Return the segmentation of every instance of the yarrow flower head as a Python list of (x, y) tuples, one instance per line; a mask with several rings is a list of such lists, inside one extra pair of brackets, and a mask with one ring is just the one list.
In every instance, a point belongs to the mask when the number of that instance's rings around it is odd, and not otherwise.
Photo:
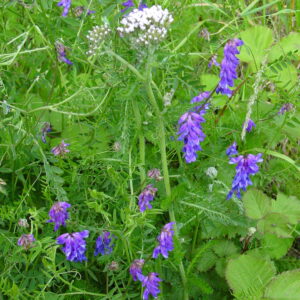
[(142, 272), (142, 268), (144, 264), (144, 260), (142, 259), (137, 259), (135, 260), (134, 260), (130, 267), (129, 271), (134, 281), (141, 280), (142, 280), (143, 277)]
[(128, 36), (134, 44), (143, 46), (152, 44), (156, 44), (163, 40), (166, 36), (169, 25), (173, 22), (173, 18), (167, 9), (162, 9), (162, 6), (157, 5), (150, 7), (145, 7), (142, 9), (135, 9), (127, 15), (124, 16), (121, 21), (121, 26), (117, 28), (118, 31), (121, 37)]
[(47, 133), (52, 131), (51, 124), (49, 122), (45, 122), (41, 130), (42, 135), (41, 136), (42, 142), (45, 143), (46, 143), (46, 139)]
[(88, 32), (87, 38), (89, 41), (89, 50), (87, 51), (87, 55), (91, 55), (91, 56), (95, 54), (102, 43), (108, 36), (111, 32), (111, 28), (110, 30), (108, 23), (107, 25), (106, 23), (101, 26), (94, 26), (93, 29)]
[(155, 168), (154, 168), (150, 170), (149, 170), (147, 174), (148, 177), (152, 179), (155, 179), (156, 181), (160, 181), (164, 178), (161, 175), (161, 173), (159, 169)]
[[(199, 143), (205, 140), (205, 134), (203, 133), (201, 123), (206, 122), (203, 116), (210, 105), (207, 103), (200, 106), (196, 106), (194, 111), (190, 111), (186, 113), (181, 116), (178, 122), (180, 126), (177, 134), (179, 135), (178, 140), (184, 142), (184, 146), (182, 149), (186, 162), (189, 163), (196, 161), (197, 157), (197, 151), (201, 151), (202, 149)], [(192, 99), (191, 102), (192, 103), (200, 102), (210, 96), (210, 92), (203, 92), (197, 96)]]
[(51, 152), (56, 156), (63, 155), (70, 152), (70, 150), (66, 148), (71, 144), (65, 143), (63, 140), (59, 145), (53, 148), (52, 148)]
[(236, 69), (239, 64), (239, 59), (235, 55), (240, 53), (238, 49), (236, 48), (244, 44), (243, 40), (237, 39), (233, 39), (228, 42), (227, 43), (224, 48), (224, 58), (222, 61), (221, 66), (220, 77), (220, 81), (216, 90), (216, 93), (220, 93), (226, 95), (229, 97), (233, 96), (232, 95), (232, 89), (231, 91), (229, 87), (233, 87), (234, 85), (234, 81), (237, 77), (237, 73)]
[(34, 236), (32, 235), (34, 234), (23, 234), (18, 240), (18, 245), (21, 246), (26, 250), (28, 250), (32, 245), (32, 244), (35, 240)]
[(159, 282), (163, 281), (158, 277), (160, 275), (157, 273), (151, 272), (153, 273), (149, 273), (148, 276), (144, 276), (141, 278), (142, 286), (146, 288), (145, 289), (143, 295), (143, 300), (148, 300), (150, 293), (154, 298), (158, 298), (157, 297), (160, 292), (159, 287)]
[(65, 222), (68, 218), (69, 220), (69, 215), (67, 211), (67, 209), (71, 207), (71, 204), (70, 204), (66, 202), (56, 202), (51, 208), (49, 212), (50, 220), (46, 221), (50, 223), (55, 223), (54, 230), (55, 231), (57, 231), (58, 230), (60, 226), (66, 226)]
[(106, 231), (103, 234), (98, 237), (96, 241), (96, 245), (94, 253), (95, 256), (99, 254), (100, 253), (103, 255), (109, 254), (113, 251), (113, 247), (112, 240), (113, 236), (110, 232)]
[(73, 64), (66, 56), (66, 47), (61, 43), (60, 42), (56, 42), (55, 45), (57, 53), (58, 60), (65, 63), (69, 65), (73, 65)]
[(150, 184), (146, 186), (146, 187), (139, 196), (139, 200), (138, 204), (141, 212), (144, 212), (147, 208), (150, 209), (152, 208), (152, 205), (149, 203), (154, 200), (155, 195), (157, 191), (157, 188), (154, 188), (152, 184)]
[(85, 237), (86, 239), (89, 235), (89, 231), (88, 230), (84, 230), (80, 232), (70, 233), (72, 234), (66, 233), (61, 235), (56, 239), (58, 244), (65, 245), (62, 249), (66, 256), (67, 260), (76, 262), (80, 262), (88, 259), (86, 258), (85, 254), (86, 250), (86, 244)]
[(157, 258), (159, 254), (163, 254), (161, 255), (165, 258), (168, 258), (168, 252), (173, 250), (174, 249), (173, 242), (173, 238), (174, 232), (173, 227), (175, 223), (176, 222), (170, 222), (164, 226), (160, 234), (157, 238), (159, 245), (154, 249), (153, 254), (153, 258)]
[(238, 153), (237, 148), (237, 144), (235, 141), (233, 144), (226, 149), (226, 155), (228, 156), (237, 155)]
[(68, 15), (69, 10), (71, 6), (71, 0), (62, 0), (56, 5), (64, 7), (64, 9), (62, 15), (64, 17)]
[(255, 129), (256, 125), (250, 118), (247, 124), (246, 130), (247, 132), (251, 132), (254, 127)]
[(250, 175), (254, 175), (255, 174), (259, 171), (259, 166), (258, 168), (257, 163), (259, 163), (263, 161), (261, 152), (260, 154), (254, 155), (250, 154), (247, 156), (242, 156), (242, 155), (235, 157), (230, 157), (230, 164), (236, 164), (236, 174), (232, 183), (232, 188), (228, 194), (227, 196), (227, 200), (229, 200), (232, 196), (234, 193), (239, 198), (241, 198), (241, 190), (246, 191), (247, 186), (253, 184), (250, 178)]
[(286, 112), (290, 111), (294, 109), (294, 105), (291, 103), (285, 103), (280, 109), (278, 112), (279, 115), (281, 115), (285, 113)]

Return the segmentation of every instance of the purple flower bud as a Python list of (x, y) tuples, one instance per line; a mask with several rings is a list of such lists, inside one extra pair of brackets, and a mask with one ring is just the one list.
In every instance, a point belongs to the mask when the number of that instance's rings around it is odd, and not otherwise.
[(150, 170), (149, 170), (147, 174), (148, 177), (152, 179), (155, 179), (156, 181), (160, 181), (164, 178), (161, 175), (161, 173), (159, 169), (155, 168), (154, 168)]
[(222, 61), (221, 66), (220, 77), (220, 81), (216, 90), (216, 93), (220, 93), (229, 97), (233, 96), (232, 95), (232, 91), (228, 88), (234, 86), (234, 79), (238, 78), (237, 77), (237, 73), (236, 71), (238, 64), (239, 66), (239, 60), (235, 55), (240, 53), (237, 48), (237, 47), (242, 45), (244, 44), (242, 40), (237, 39), (233, 39), (228, 42), (227, 43), (224, 48), (224, 58)]
[(250, 119), (249, 119), (246, 130), (247, 132), (251, 132), (254, 126), (255, 128), (256, 126), (256, 124)]
[(215, 53), (211, 58), (209, 62), (208, 66), (210, 69), (213, 65), (217, 66), (221, 66), (220, 65), (217, 61), (216, 58), (217, 60), (217, 56)]
[(27, 219), (19, 219), (18, 224), (20, 227), (24, 227), (25, 228), (29, 227), (29, 225)]
[(129, 0), (127, 1), (122, 3), (122, 6), (126, 7), (120, 11), (123, 12), (127, 11), (130, 7), (134, 7), (134, 3), (133, 0)]
[(199, 34), (199, 36), (203, 38), (208, 41), (210, 41), (210, 34), (207, 28), (205, 28), (201, 30)]
[(61, 6), (65, 8), (64, 9), (62, 15), (64, 17), (68, 15), (69, 10), (71, 6), (71, 0), (61, 0), (57, 5), (57, 6)]
[(61, 250), (65, 253), (66, 257), (67, 260), (76, 262), (80, 262), (87, 259), (85, 255), (86, 249), (86, 244), (85, 237), (86, 239), (89, 235), (89, 231), (88, 230), (84, 230), (80, 232), (70, 233), (72, 234), (66, 233), (61, 235), (55, 240), (57, 240), (57, 244), (65, 245)]
[(96, 245), (94, 253), (95, 256), (99, 254), (100, 253), (103, 255), (110, 254), (113, 250), (112, 239), (113, 235), (110, 232), (106, 231), (103, 234), (98, 237), (96, 241)]
[[(85, 7), (83, 6), (79, 6), (74, 9), (74, 13), (76, 17), (81, 17), (85, 10)], [(87, 10), (87, 14), (88, 16), (92, 14), (96, 13), (96, 11), (91, 10)]]
[(281, 115), (285, 113), (286, 112), (290, 111), (294, 109), (294, 105), (291, 103), (285, 103), (280, 109), (278, 113), (280, 115), (281, 113)]
[(157, 191), (157, 188), (154, 188), (152, 184), (150, 184), (146, 186), (146, 187), (143, 191), (139, 196), (139, 200), (138, 204), (141, 212), (144, 212), (147, 208), (151, 210), (152, 206), (150, 203), (154, 198)]
[(44, 124), (41, 130), (42, 135), (41, 138), (43, 143), (46, 143), (46, 139), (47, 133), (52, 131), (51, 124), (48, 122), (44, 122)]
[(141, 280), (142, 280), (143, 277), (142, 272), (142, 268), (144, 264), (144, 260), (142, 259), (136, 259), (131, 265), (129, 270), (132, 277), (134, 281)]
[(138, 7), (138, 11), (139, 9), (140, 11), (146, 8), (148, 8), (148, 6), (146, 4), (141, 1), (140, 2)]
[(153, 273), (149, 273), (148, 276), (145, 276), (141, 277), (142, 286), (146, 288), (145, 289), (143, 295), (143, 300), (148, 300), (148, 298), (150, 294), (155, 298), (157, 298), (158, 294), (160, 293), (159, 286), (159, 282), (163, 281), (158, 277), (160, 275), (157, 273), (151, 272)]
[(238, 154), (237, 147), (237, 145), (235, 141), (232, 145), (227, 148), (226, 153), (227, 156), (230, 156)]
[(170, 222), (164, 226), (160, 234), (157, 238), (159, 245), (154, 249), (152, 257), (155, 258), (157, 258), (159, 254), (163, 254), (161, 255), (165, 258), (168, 258), (168, 252), (173, 250), (174, 249), (173, 242), (173, 237), (174, 233), (173, 226), (175, 223), (176, 222)]
[(19, 238), (18, 243), (18, 245), (23, 247), (26, 251), (27, 250), (32, 246), (32, 244), (35, 240), (34, 236), (32, 235), (34, 234), (24, 234)]
[(66, 48), (62, 43), (58, 42), (56, 42), (55, 45), (57, 53), (57, 56), (58, 60), (63, 62), (69, 65), (73, 65), (73, 64), (68, 58), (67, 60), (66, 53)]
[(259, 171), (259, 167), (256, 164), (263, 161), (261, 152), (260, 153), (255, 156), (255, 155), (250, 154), (246, 157), (241, 155), (237, 157), (230, 157), (230, 161), (229, 164), (237, 164), (236, 169), (236, 174), (232, 183), (232, 188), (228, 194), (227, 196), (227, 200), (229, 200), (232, 196), (234, 193), (239, 198), (241, 198), (241, 190), (246, 191), (246, 189), (248, 185), (252, 185), (252, 180), (251, 182), (250, 176), (255, 174)]
[(66, 226), (65, 222), (68, 218), (69, 220), (69, 215), (67, 211), (68, 208), (72, 206), (69, 203), (65, 202), (56, 202), (51, 208), (49, 212), (50, 220), (46, 221), (49, 222), (55, 223), (54, 230), (55, 231), (57, 231), (58, 230), (60, 226)]
[(56, 156), (60, 155), (64, 155), (65, 153), (69, 153), (70, 151), (70, 150), (66, 148), (71, 144), (65, 143), (63, 140), (59, 145), (53, 148), (52, 148), (51, 152)]

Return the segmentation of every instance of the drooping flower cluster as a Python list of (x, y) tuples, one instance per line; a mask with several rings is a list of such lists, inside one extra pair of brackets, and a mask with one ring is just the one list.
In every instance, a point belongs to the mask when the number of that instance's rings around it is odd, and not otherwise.
[(149, 170), (147, 174), (148, 177), (153, 179), (157, 181), (160, 181), (164, 178), (161, 175), (161, 173), (159, 169), (155, 168), (154, 168), (150, 170)]
[[(75, 8), (74, 11), (74, 15), (77, 17), (81, 17), (86, 9), (85, 8), (84, 6), (79, 6)], [(96, 13), (96, 11), (91, 10), (87, 10), (86, 14), (89, 16), (90, 15)]]
[(45, 122), (41, 130), (41, 135), (42, 133), (41, 138), (43, 143), (46, 143), (46, 137), (49, 131), (50, 132), (52, 131), (51, 124), (49, 122)]
[(26, 251), (27, 250), (32, 246), (32, 244), (35, 240), (34, 236), (32, 235), (34, 234), (24, 234), (19, 238), (18, 243), (18, 245), (23, 247)]
[(174, 222), (170, 222), (164, 226), (160, 234), (157, 238), (159, 245), (154, 249), (153, 254), (153, 258), (157, 258), (159, 254), (163, 254), (161, 255), (165, 258), (168, 258), (168, 252), (173, 250), (174, 249), (173, 242), (173, 238), (174, 232), (173, 227), (175, 223)]
[(57, 239), (57, 243), (63, 245), (62, 250), (65, 253), (67, 260), (76, 262), (80, 262), (88, 259), (86, 258), (85, 254), (86, 250), (86, 244), (85, 237), (86, 239), (89, 235), (89, 231), (88, 230), (84, 230), (80, 232), (71, 233), (71, 234), (67, 233), (60, 235)]
[(163, 281), (158, 277), (160, 275), (157, 273), (152, 272), (147, 275), (148, 276), (144, 276), (141, 278), (142, 286), (146, 288), (145, 289), (143, 295), (143, 300), (148, 300), (150, 293), (154, 298), (158, 298), (157, 297), (160, 292), (159, 287), (159, 282)]
[(127, 15), (124, 16), (121, 21), (121, 26), (117, 28), (118, 32), (119, 32), (121, 37), (128, 36), (134, 44), (143, 45), (156, 44), (163, 40), (166, 36), (169, 25), (173, 22), (173, 18), (167, 9), (162, 9), (162, 6), (157, 5), (147, 8), (147, 7), (141, 10), (135, 9)]
[(294, 105), (291, 103), (285, 103), (280, 109), (278, 112), (279, 115), (282, 115), (286, 112), (290, 111), (294, 109)]
[(66, 56), (66, 48), (62, 43), (58, 42), (56, 42), (55, 45), (57, 53), (57, 57), (59, 61), (63, 62), (69, 65), (73, 65), (73, 64)]
[(246, 130), (247, 132), (251, 132), (254, 127), (255, 129), (256, 125), (250, 118), (247, 124)]
[(57, 231), (58, 230), (60, 226), (66, 226), (65, 222), (69, 217), (67, 210), (72, 205), (66, 202), (56, 202), (51, 208), (49, 212), (50, 220), (46, 221), (50, 223), (55, 223), (54, 230), (55, 231)]
[(71, 144), (65, 143), (63, 140), (59, 145), (53, 148), (52, 148), (51, 152), (56, 156), (64, 155), (65, 153), (69, 153), (70, 151), (70, 150), (66, 148)]
[(261, 152), (260, 154), (254, 155), (250, 154), (247, 156), (240, 155), (236, 157), (230, 157), (230, 164), (236, 164), (236, 174), (232, 183), (232, 188), (228, 194), (227, 196), (227, 200), (229, 200), (235, 193), (238, 198), (241, 198), (241, 190), (246, 191), (246, 189), (248, 185), (252, 185), (252, 180), (251, 182), (250, 175), (256, 174), (259, 170), (259, 166), (258, 168), (257, 163), (259, 163), (263, 161)]
[(216, 58), (217, 60), (217, 56), (215, 53), (211, 58), (209, 62), (208, 66), (210, 69), (213, 65), (217, 66), (221, 66), (220, 65), (217, 61)]
[(65, 17), (68, 15), (69, 9), (70, 9), (72, 0), (61, 0), (57, 5), (57, 6), (61, 6), (64, 7), (63, 11), (62, 16)]
[(142, 259), (135, 259), (131, 265), (129, 271), (134, 281), (141, 280), (143, 277), (142, 272), (142, 268), (144, 264), (144, 260)]
[[(180, 126), (177, 134), (179, 135), (178, 140), (184, 142), (184, 146), (182, 149), (186, 162), (189, 163), (196, 161), (197, 157), (197, 151), (201, 151), (202, 149), (199, 143), (205, 140), (205, 135), (202, 130), (202, 125), (200, 124), (206, 121), (203, 116), (206, 112), (209, 106), (207, 103), (202, 105), (194, 107), (194, 111), (190, 111), (182, 115), (178, 122)], [(192, 103), (200, 102), (210, 96), (210, 92), (203, 92), (197, 96), (192, 99), (191, 102)]]
[[(134, 0), (129, 0), (127, 1), (122, 3), (122, 6), (126, 7), (120, 11), (122, 12), (125, 12), (126, 11), (130, 8), (135, 6), (134, 2), (132, 1)], [(143, 9), (148, 7), (147, 5), (142, 2), (144, 1), (140, 1), (138, 8), (139, 10), (143, 10)]]
[(157, 188), (154, 188), (152, 184), (150, 184), (146, 186), (146, 187), (139, 196), (139, 200), (138, 204), (141, 212), (144, 212), (147, 208), (150, 209), (152, 208), (152, 205), (149, 203), (154, 200), (155, 195), (157, 191)]
[(226, 155), (229, 156), (237, 155), (238, 153), (237, 148), (237, 144), (235, 141), (233, 144), (229, 146), (226, 150)]
[(229, 88), (234, 86), (234, 81), (237, 77), (237, 73), (236, 69), (239, 64), (239, 59), (235, 55), (240, 53), (238, 49), (236, 48), (244, 44), (242, 40), (238, 39), (233, 39), (228, 42), (227, 43), (224, 48), (224, 57), (221, 64), (220, 79), (220, 81), (216, 90), (216, 93), (220, 93), (226, 95), (229, 97), (233, 96), (232, 95), (232, 90)]
[(104, 23), (106, 24), (99, 26), (98, 25), (93, 27), (93, 29), (88, 32), (87, 38), (89, 41), (89, 50), (87, 51), (87, 55), (95, 55), (100, 46), (111, 32), (111, 29), (110, 29), (108, 24)]
[(113, 247), (112, 242), (112, 234), (109, 232), (107, 231), (105, 232), (97, 238), (96, 243), (96, 245), (94, 253), (95, 256), (99, 254), (100, 253), (103, 255), (109, 254), (111, 253), (113, 249), (111, 248)]

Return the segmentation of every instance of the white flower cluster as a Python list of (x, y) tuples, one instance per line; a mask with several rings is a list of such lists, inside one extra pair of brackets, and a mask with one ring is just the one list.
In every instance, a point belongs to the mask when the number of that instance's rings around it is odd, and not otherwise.
[(89, 41), (89, 49), (87, 52), (88, 55), (94, 55), (98, 49), (101, 44), (105, 39), (111, 32), (111, 30), (108, 25), (109, 24), (105, 24), (101, 26), (94, 26), (93, 29), (88, 32), (87, 38)]
[(133, 42), (142, 45), (147, 45), (159, 42), (165, 38), (167, 34), (167, 29), (173, 21), (173, 17), (172, 16), (167, 9), (162, 9), (162, 6), (156, 5), (142, 10), (135, 9), (129, 14), (124, 16), (120, 23), (121, 23), (121, 27), (118, 27), (117, 29), (121, 36), (127, 36), (132, 39)]

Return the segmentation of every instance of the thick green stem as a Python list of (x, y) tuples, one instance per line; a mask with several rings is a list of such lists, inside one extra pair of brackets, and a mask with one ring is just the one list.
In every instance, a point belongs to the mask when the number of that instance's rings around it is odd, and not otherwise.
[[(167, 156), (166, 149), (165, 129), (163, 117), (154, 95), (151, 85), (152, 79), (152, 68), (151, 66), (153, 57), (150, 53), (146, 69), (146, 88), (149, 99), (157, 117), (158, 121), (158, 133), (160, 152), (165, 189), (167, 197), (171, 197), (171, 189), (169, 175)], [(179, 262), (179, 268), (182, 280), (184, 291), (184, 300), (188, 300), (189, 298), (187, 288), (187, 282), (184, 267), (182, 261)], [(169, 210), (169, 215), (171, 222), (175, 222), (174, 231), (175, 236), (177, 240), (179, 240), (179, 236), (177, 228), (175, 216), (173, 203), (171, 203)]]

